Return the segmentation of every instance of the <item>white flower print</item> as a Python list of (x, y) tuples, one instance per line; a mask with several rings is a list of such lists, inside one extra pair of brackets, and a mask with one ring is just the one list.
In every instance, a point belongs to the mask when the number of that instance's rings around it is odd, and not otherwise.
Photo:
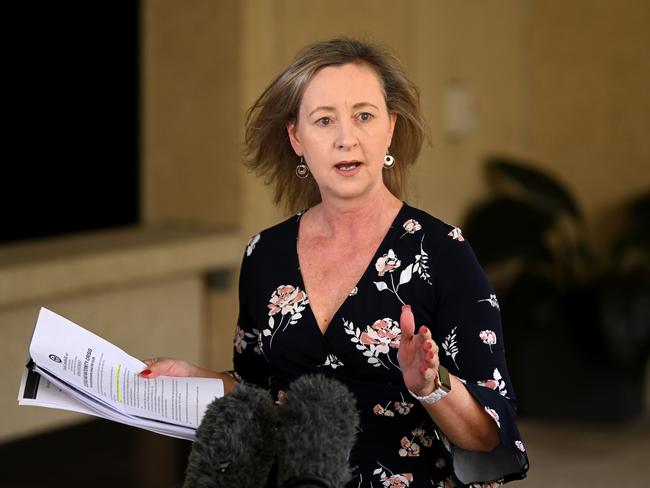
[(486, 380), (477, 382), (478, 385), (494, 390), (498, 390), (501, 395), (505, 397), (507, 395), (507, 391), (505, 387), (505, 382), (502, 378), (502, 376), (496, 367), (493, 372), (493, 378)]
[(515, 440), (515, 445), (521, 452), (525, 452), (526, 450), (524, 445), (522, 441), (521, 440), (517, 440), (516, 442)]
[(366, 330), (362, 333), (358, 326), (355, 330), (354, 324), (343, 319), (345, 333), (352, 336), (350, 339), (367, 359), (368, 363), (376, 367), (382, 366), (387, 369), (390, 368), (381, 360), (384, 355), (390, 364), (399, 370), (401, 369), (392, 361), (389, 353), (390, 349), (398, 350), (401, 336), (401, 330), (397, 321), (387, 318), (375, 321), (371, 326), (366, 326)]
[(498, 427), (500, 428), (500, 424), (499, 417), (498, 413), (493, 409), (487, 406), (484, 407), (484, 408), (487, 413), (494, 419)]
[(490, 305), (498, 310), (500, 310), (500, 306), (499, 305), (498, 300), (495, 294), (490, 294), (489, 298), (483, 299), (478, 300), (477, 303), (484, 302), (489, 302)]
[(413, 264), (410, 264), (401, 271), (399, 281), (396, 287), (393, 276), (393, 271), (401, 265), (401, 261), (397, 257), (391, 248), (389, 252), (382, 257), (378, 259), (375, 266), (378, 272), (379, 276), (383, 277), (386, 272), (390, 273), (391, 288), (387, 283), (382, 281), (374, 283), (378, 290), (381, 291), (387, 290), (394, 294), (402, 304), (406, 304), (399, 295), (398, 292), (400, 286), (407, 283), (411, 280), (412, 274)]
[(407, 473), (395, 474), (389, 469), (382, 465), (381, 463), (377, 462), (380, 467), (373, 471), (373, 476), (379, 476), (379, 480), (384, 488), (408, 488), (414, 479), (412, 473)]
[(260, 234), (256, 234), (249, 239), (246, 246), (246, 256), (250, 256), (254, 250), (255, 246), (259, 241), (261, 237), (261, 235)]
[(456, 331), (457, 327), (454, 327), (448, 335), (447, 335), (442, 343), (442, 347), (446, 355), (451, 357), (458, 370), (460, 369), (455, 359), (456, 356), (459, 352), (458, 346), (456, 340)]
[[(284, 328), (282, 328), (282, 333), (291, 324), (295, 324), (302, 316), (302, 312), (309, 302), (306, 293), (299, 288), (291, 285), (281, 285), (273, 292), (268, 305), (269, 312), (268, 327), (261, 332), (266, 337), (271, 336), (268, 348), (272, 347), (273, 340), (277, 332), (284, 322)], [(280, 312), (280, 321), (276, 328), (275, 317)], [(288, 320), (284, 320), (288, 315)]]
[(495, 345), (497, 342), (497, 338), (495, 333), (491, 330), (484, 330), (479, 333), (479, 336), (483, 343), (489, 346), (490, 348), (491, 353), (492, 351), (492, 345)]
[(328, 366), (335, 370), (338, 367), (344, 366), (344, 364), (338, 359), (336, 355), (332, 354), (328, 355), (323, 365), (318, 366), (321, 367), (326, 367)]
[(407, 234), (413, 234), (418, 231), (422, 229), (422, 226), (417, 221), (413, 219), (409, 219), (403, 223), (403, 227), (405, 231), (400, 238), (404, 237)]
[(430, 277), (428, 270), (429, 269), (428, 262), (429, 259), (428, 254), (423, 248), (424, 235), (421, 240), (420, 248), (420, 253), (415, 256), (415, 261), (413, 265), (413, 272), (417, 274), (430, 285), (432, 284), (429, 279)]
[(462, 242), (465, 240), (462, 234), (461, 228), (455, 227), (448, 234), (448, 236), (457, 241)]
[(355, 296), (358, 292), (358, 288), (356, 285), (349, 294), (350, 297)]

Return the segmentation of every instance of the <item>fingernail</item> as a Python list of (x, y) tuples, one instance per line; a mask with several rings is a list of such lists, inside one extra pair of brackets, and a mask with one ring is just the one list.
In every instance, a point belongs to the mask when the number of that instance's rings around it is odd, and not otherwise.
[(429, 331), (427, 327), (426, 326), (422, 326), (420, 330), (421, 333), (423, 334), (427, 334)]
[(142, 376), (148, 376), (153, 372), (149, 369), (146, 369), (139, 373), (141, 377)]
[(423, 366), (421, 369), (422, 374), (423, 373), (427, 373), (426, 372), (428, 368), (427, 366)]
[(411, 306), (407, 304), (404, 304), (402, 308), (402, 311), (411, 311)]

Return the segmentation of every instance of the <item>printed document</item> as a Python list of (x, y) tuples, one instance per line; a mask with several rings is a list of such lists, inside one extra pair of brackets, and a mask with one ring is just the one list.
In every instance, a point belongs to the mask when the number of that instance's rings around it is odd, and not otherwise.
[(90, 414), (171, 436), (192, 440), (208, 405), (215, 399), (223, 396), (223, 381), (212, 378), (176, 377), (141, 378), (138, 373), (146, 368), (145, 364), (102, 338), (43, 307), (40, 312), (29, 349), (30, 360), (23, 374), (18, 398), (19, 404), (63, 409)]

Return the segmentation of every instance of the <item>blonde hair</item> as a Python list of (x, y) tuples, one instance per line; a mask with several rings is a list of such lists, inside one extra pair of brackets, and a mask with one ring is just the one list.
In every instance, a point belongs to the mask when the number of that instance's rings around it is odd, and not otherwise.
[(312, 207), (321, 200), (318, 188), (313, 178), (301, 179), (296, 178), (295, 169), (299, 161), (291, 146), (286, 127), (288, 122), (297, 120), (301, 100), (306, 86), (316, 73), (323, 68), (351, 63), (363, 63), (375, 69), (382, 83), (388, 112), (397, 114), (390, 150), (396, 161), (395, 167), (383, 172), (384, 183), (395, 196), (401, 199), (408, 170), (418, 156), (427, 133), (426, 125), (420, 109), (418, 89), (406, 76), (398, 59), (385, 48), (374, 43), (342, 37), (309, 45), (299, 52), (294, 60), (264, 91), (247, 112), (245, 127), (245, 165), (265, 178), (265, 184), (274, 186), (274, 204), (283, 203), (290, 212)]

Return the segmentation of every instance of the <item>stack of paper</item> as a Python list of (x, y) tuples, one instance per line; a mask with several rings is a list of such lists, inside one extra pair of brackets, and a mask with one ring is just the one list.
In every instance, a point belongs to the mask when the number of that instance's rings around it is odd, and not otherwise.
[(19, 404), (61, 409), (89, 414), (141, 428), (169, 436), (192, 440), (208, 405), (215, 399), (223, 396), (223, 383), (220, 379), (185, 377), (160, 377), (153, 379), (144, 379), (137, 374), (147, 367), (143, 362), (131, 356), (112, 344), (66, 319), (42, 307), (40, 312), (29, 349), (30, 359), (23, 374), (18, 399)]

